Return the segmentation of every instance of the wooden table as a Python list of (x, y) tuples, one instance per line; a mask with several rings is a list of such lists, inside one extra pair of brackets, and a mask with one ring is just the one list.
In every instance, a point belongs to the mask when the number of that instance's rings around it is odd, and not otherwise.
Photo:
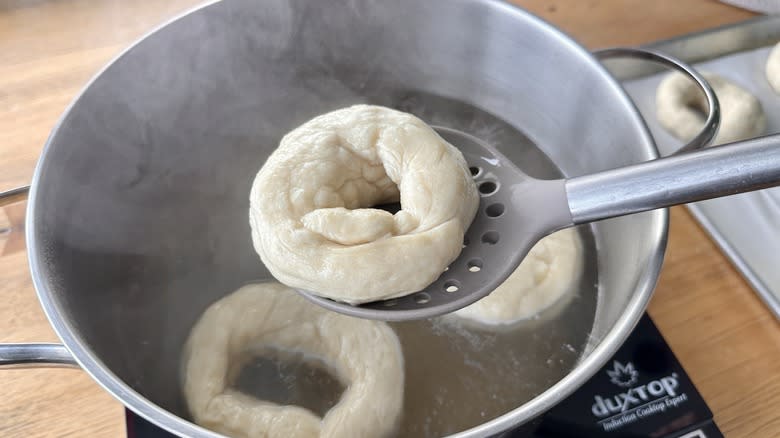
[[(683, 208), (673, 208), (669, 249), (661, 278), (649, 311), (714, 412), (716, 421), (728, 437), (780, 437), (780, 327), (759, 299)], [(0, 190), (28, 183), (36, 160), (47, 135), (61, 112), (86, 81), (121, 49), (161, 21), (198, 3), (194, 0), (3, 0), (0, 4)], [(84, 373), (75, 370), (23, 370), (0, 372), (0, 437), (111, 437), (124, 436), (122, 407)], [(516, 2), (564, 29), (588, 47), (643, 43), (747, 19), (750, 13), (709, 0), (584, 0), (580, 1), (520, 0)], [(0, 211), (0, 341), (57, 341), (36, 300), (27, 267), (23, 235), (24, 204), (17, 204)]]

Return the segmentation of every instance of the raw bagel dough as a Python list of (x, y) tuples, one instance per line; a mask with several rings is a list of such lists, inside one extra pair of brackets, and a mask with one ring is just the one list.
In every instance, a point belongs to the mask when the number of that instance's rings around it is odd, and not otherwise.
[[(185, 351), (184, 362), (184, 392), (187, 403), (196, 423), (215, 431), (237, 437), (384, 437), (392, 435), (396, 430), (402, 409), (404, 381), (403, 357), (399, 341), (393, 330), (385, 323), (354, 318), (327, 311), (307, 301), (289, 288), (275, 282), (246, 286), (210, 306), (192, 330)], [(248, 351), (256, 351), (260, 347), (299, 352), (321, 359), (337, 371), (340, 379), (347, 387), (340, 400), (322, 419), (306, 409), (294, 406), (282, 406), (256, 399), (229, 388), (228, 376), (231, 364)]]
[(776, 93), (780, 93), (780, 42), (771, 50), (766, 63), (765, 71), (767, 80)]
[[(422, 121), (412, 115), (379, 106), (357, 105), (316, 117), (286, 135), (256, 176), (250, 195), (250, 222), (255, 250), (274, 277), (290, 287), (307, 290), (329, 298), (354, 304), (406, 295), (421, 290), (437, 279), (461, 251), (463, 235), (475, 216), (479, 202), (477, 190), (462, 154)], [(403, 209), (394, 215), (385, 211), (367, 207), (399, 201)]]
[(493, 325), (511, 324), (535, 315), (552, 305), (566, 293), (571, 292), (579, 280), (583, 267), (583, 253), (581, 240), (575, 229), (570, 228), (559, 231), (544, 238), (535, 245), (517, 269), (511, 274), (509, 278), (488, 296), (475, 303), (455, 312), (456, 316), (468, 319), (482, 324)]
[[(656, 97), (657, 117), (661, 125), (673, 135), (683, 141), (688, 141), (697, 135), (702, 128), (705, 120), (702, 114), (707, 108), (705, 97), (693, 81), (680, 73), (675, 72), (666, 77), (658, 87)], [(702, 73), (715, 92), (720, 104), (721, 112), (720, 129), (712, 144), (722, 144), (755, 137), (763, 134), (766, 128), (766, 119), (762, 106), (757, 98), (744, 89), (722, 77), (712, 73)]]

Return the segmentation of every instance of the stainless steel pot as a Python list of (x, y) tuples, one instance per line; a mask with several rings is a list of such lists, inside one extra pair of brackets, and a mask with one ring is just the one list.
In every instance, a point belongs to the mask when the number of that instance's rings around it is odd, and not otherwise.
[[(27, 233), (30, 266), (41, 304), (64, 345), (2, 346), (0, 360), (6, 365), (77, 364), (132, 410), (174, 434), (208, 438), (216, 435), (187, 421), (177, 377), (181, 347), (193, 323), (209, 304), (250, 280), (270, 277), (252, 250), (247, 217), (249, 187), (255, 173), (284, 133), (315, 115), (350, 104), (369, 101), (413, 112), (432, 124), (459, 130), (490, 142), (532, 176), (578, 175), (657, 158), (655, 146), (638, 112), (620, 86), (592, 55), (554, 28), (522, 10), (494, 0), (403, 0), (391, 1), (227, 0), (203, 6), (161, 27), (119, 56), (87, 86), (56, 125), (38, 164), (29, 198)], [(514, 382), (541, 382), (527, 390), (520, 402), (456, 436), (497, 435), (532, 419), (564, 398), (594, 374), (622, 343), (646, 308), (661, 266), (667, 235), (666, 209), (602, 222), (582, 229), (591, 256), (580, 295), (510, 336), (531, 371), (512, 377)], [(422, 326), (398, 326), (407, 355), (428, 349), (432, 336), (416, 347), (409, 347)], [(502, 361), (500, 350), (487, 360)], [(563, 345), (572, 351), (561, 357)]]

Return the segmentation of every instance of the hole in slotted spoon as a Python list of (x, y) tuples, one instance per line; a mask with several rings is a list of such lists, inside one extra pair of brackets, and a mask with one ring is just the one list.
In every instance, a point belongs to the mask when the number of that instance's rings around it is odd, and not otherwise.
[(430, 295), (426, 293), (422, 292), (415, 295), (414, 298), (415, 302), (419, 304), (424, 304), (428, 303), (431, 299)]
[(488, 231), (482, 235), (481, 240), (484, 243), (492, 245), (498, 243), (499, 239), (499, 233), (496, 231)]
[(478, 259), (473, 259), (469, 261), (467, 265), (470, 272), (478, 272), (482, 269), (483, 264), (482, 260)]
[(505, 209), (505, 208), (504, 204), (500, 203), (490, 204), (486, 209), (485, 212), (488, 217), (495, 218), (500, 216), (504, 213)]
[(484, 195), (490, 195), (496, 192), (498, 188), (497, 183), (492, 181), (483, 181), (478, 187), (479, 192)]
[(444, 287), (445, 292), (453, 293), (458, 291), (460, 287), (460, 283), (454, 280), (447, 280), (449, 281), (445, 282)]

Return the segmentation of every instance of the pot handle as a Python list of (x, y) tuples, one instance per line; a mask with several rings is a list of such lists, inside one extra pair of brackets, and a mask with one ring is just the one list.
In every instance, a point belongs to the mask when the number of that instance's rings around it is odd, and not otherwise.
[(5, 369), (30, 368), (51, 367), (78, 367), (78, 365), (70, 353), (64, 345), (60, 344), (48, 344), (40, 343), (20, 344), (13, 343), (9, 344), (0, 344), (0, 370)]
[(30, 186), (21, 186), (12, 189), (0, 192), (0, 208), (4, 207), (4, 206), (19, 202), (26, 200), (29, 192)]
[[(37, 343), (24, 344), (20, 343), (13, 343), (9, 344), (0, 344), (0, 370), (7, 369), (42, 367), (78, 367), (77, 363), (64, 345), (59, 344)], [(6, 191), (0, 192), (0, 208), (26, 199), (30, 186), (24, 186)]]
[(694, 81), (704, 94), (707, 102), (708, 114), (703, 127), (699, 134), (678, 150), (673, 155), (684, 153), (705, 147), (713, 140), (718, 131), (720, 123), (720, 106), (714, 91), (704, 77), (693, 68), (677, 58), (649, 49), (644, 49), (624, 47), (618, 47), (599, 50), (592, 53), (600, 60), (616, 58), (631, 58), (653, 62), (678, 71)]

